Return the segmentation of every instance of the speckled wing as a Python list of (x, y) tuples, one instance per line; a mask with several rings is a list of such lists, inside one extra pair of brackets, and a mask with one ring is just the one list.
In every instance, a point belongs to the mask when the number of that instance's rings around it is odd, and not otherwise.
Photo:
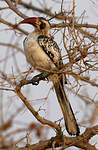
[(40, 46), (49, 57), (54, 64), (55, 64), (57, 68), (60, 68), (62, 63), (61, 52), (57, 44), (54, 40), (49, 37), (42, 35), (41, 34), (38, 38), (38, 42)]

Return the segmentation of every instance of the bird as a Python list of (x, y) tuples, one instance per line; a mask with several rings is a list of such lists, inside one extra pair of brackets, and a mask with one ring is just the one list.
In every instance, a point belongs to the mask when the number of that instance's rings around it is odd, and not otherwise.
[(55, 73), (57, 72), (63, 67), (63, 63), (61, 53), (61, 51), (59, 47), (52, 37), (51, 38), (50, 33), (51, 25), (49, 21), (42, 17), (29, 17), (19, 22), (19, 24), (23, 24), (26, 23), (32, 25), (33, 25), (34, 29), (31, 33), (28, 34), (24, 41), (24, 50), (26, 57), (27, 61), (34, 69), (39, 71), (42, 73), (52, 72), (48, 78), (49, 80), (53, 82), (53, 86), (55, 90), (59, 104), (63, 114), (65, 125), (67, 132), (71, 135), (79, 136), (80, 132), (79, 127), (78, 125), (72, 109), (72, 108), (68, 99), (65, 92), (64, 85), (66, 82), (66, 76), (61, 74)]

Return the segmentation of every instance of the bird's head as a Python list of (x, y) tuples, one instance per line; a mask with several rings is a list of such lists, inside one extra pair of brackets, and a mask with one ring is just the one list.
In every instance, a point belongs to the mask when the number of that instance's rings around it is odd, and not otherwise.
[(44, 35), (48, 35), (50, 31), (50, 24), (45, 18), (41, 17), (31, 17), (26, 19), (25, 19), (20, 22), (19, 23), (19, 24), (23, 24), (26, 23), (30, 24), (34, 26), (36, 31), (39, 32)]

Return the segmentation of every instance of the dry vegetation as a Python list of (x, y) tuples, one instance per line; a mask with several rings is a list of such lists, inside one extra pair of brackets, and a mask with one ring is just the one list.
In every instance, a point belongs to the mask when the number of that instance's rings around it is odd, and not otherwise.
[[(0, 28), (0, 32), (2, 32), (9, 37), (9, 33), (11, 33), (10, 39), (6, 42), (5, 40), (4, 42), (0, 41), (0, 54), (1, 58), (0, 63), (1, 63), (0, 70), (0, 150), (42, 150), (50, 148), (55, 149), (55, 147), (61, 147), (61, 149), (67, 148), (72, 149), (72, 145), (79, 149), (92, 150), (96, 150), (96, 146), (98, 143), (93, 144), (89, 143), (90, 139), (97, 134), (96, 138), (98, 139), (98, 125), (94, 126), (98, 121), (98, 92), (97, 94), (98, 86), (98, 25), (94, 24), (84, 23), (85, 14), (83, 13), (76, 19), (75, 12), (75, 0), (73, 0), (73, 8), (67, 11), (63, 9), (64, 1), (60, 2), (55, 0), (54, 3), (57, 3), (61, 6), (59, 14), (50, 9), (45, 5), (44, 0), (37, 1), (37, 5), (34, 5), (32, 0), (28, 2), (21, 0), (4, 0), (0, 1), (1, 5), (0, 6), (0, 26), (2, 22), (2, 31)], [(69, 137), (64, 135), (62, 128), (61, 123), (51, 121), (45, 118), (40, 114), (41, 108), (37, 109), (37, 110), (33, 108), (28, 99), (22, 91), (22, 88), (30, 84), (32, 87), (35, 82), (35, 78), (28, 78), (33, 75), (34, 69), (22, 70), (19, 64), (24, 54), (23, 49), (19, 46), (24, 34), (27, 36), (28, 32), (19, 26), (14, 26), (18, 19), (26, 18), (28, 13), (25, 12), (30, 11), (33, 17), (38, 15), (47, 17), (48, 19), (51, 18), (50, 22), (52, 22), (51, 25), (52, 30), (54, 31), (51, 36), (56, 37), (60, 31), (61, 35), (62, 33), (60, 40), (58, 39), (62, 44), (63, 50), (63, 55), (64, 65), (62, 69), (58, 71), (66, 74), (67, 78), (67, 83), (66, 87), (67, 91), (76, 95), (82, 101), (84, 106), (85, 106), (81, 121), (78, 123), (80, 128), (84, 126), (86, 130), (78, 137)], [(20, 113), (24, 111), (24, 108), (29, 110), (34, 117), (39, 121), (37, 123), (33, 121), (28, 124), (23, 125), (21, 120), (19, 119), (16, 124), (17, 124), (15, 130), (13, 127), (15, 123), (14, 120), (18, 115), (20, 119), (24, 115)], [(54, 129), (56, 134), (53, 135), (56, 137), (51, 137), (47, 140), (48, 134), (47, 130), (52, 129), (50, 128)], [(35, 144), (29, 144), (34, 142), (34, 136), (29, 136), (33, 131), (35, 136), (40, 142)], [(14, 69), (9, 67), (9, 62), (11, 58)], [(7, 17), (10, 18), (10, 16), (13, 16), (13, 21), (8, 20)], [(2, 56), (4, 51), (3, 50), (6, 46), (6, 51), (3, 58)], [(44, 141), (40, 141), (42, 137), (44, 137)], [(22, 145), (22, 148), (19, 148), (18, 144)], [(27, 90), (26, 93), (30, 94), (30, 91)], [(78, 101), (74, 101), (78, 104), (77, 105), (81, 102)], [(44, 99), (48, 99), (49, 94)], [(17, 101), (17, 103), (13, 104), (13, 101)], [(9, 54), (9, 48), (12, 51)], [(18, 136), (17, 140), (14, 139)], [(19, 105), (17, 104), (19, 100)], [(25, 144), (22, 142), (25, 141)], [(21, 127), (19, 126), (21, 123)], [(19, 136), (21, 132), (21, 136)]]

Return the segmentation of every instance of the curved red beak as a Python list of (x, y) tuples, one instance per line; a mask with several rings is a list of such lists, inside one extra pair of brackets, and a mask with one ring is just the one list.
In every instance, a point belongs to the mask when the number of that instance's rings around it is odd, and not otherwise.
[(36, 26), (37, 23), (39, 19), (36, 17), (32, 17), (25, 19), (18, 23), (18, 24), (22, 24), (26, 23)]

